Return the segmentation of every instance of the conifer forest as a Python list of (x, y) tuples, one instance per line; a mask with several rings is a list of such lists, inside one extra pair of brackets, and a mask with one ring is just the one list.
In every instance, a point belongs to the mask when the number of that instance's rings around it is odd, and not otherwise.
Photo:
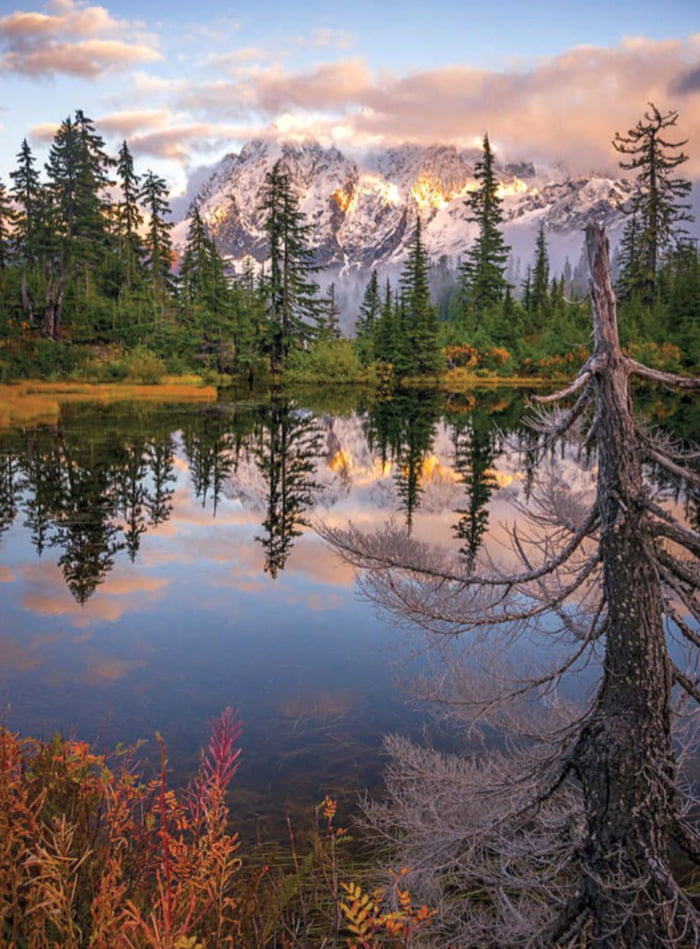
[[(116, 155), (109, 155), (95, 123), (80, 110), (60, 124), (42, 168), (26, 139), (20, 145), (9, 181), (0, 183), (0, 367), (4, 379), (78, 375), (118, 378), (126, 372), (123, 356), (131, 352), (171, 373), (207, 369), (250, 381), (290, 366), (322, 379), (330, 364), (339, 366), (336, 381), (365, 379), (368, 366), (390, 366), (395, 376), (433, 376), (446, 368), (464, 367), (503, 375), (556, 375), (580, 359), (591, 333), (586, 277), (575, 279), (570, 266), (552, 274), (547, 250), (550, 237), (541, 226), (524, 279), (514, 286), (505, 278), (510, 250), (503, 239), (503, 216), (489, 137), (485, 136), (467, 206), (478, 235), (436, 288), (437, 268), (427, 255), (419, 213), (410, 249), (398, 282), (373, 269), (356, 312), (349, 314), (352, 342), (339, 338), (339, 285), (322, 279), (312, 251), (312, 235), (282, 161), (267, 175), (263, 203), (267, 244), (264, 261), (223, 259), (196, 205), (190, 206), (185, 244), (175, 254), (167, 183), (151, 170), (138, 171), (125, 140)], [(700, 293), (698, 246), (688, 235), (690, 182), (681, 176), (685, 143), (671, 140), (678, 113), (662, 114), (653, 106), (634, 128), (614, 140), (622, 168), (636, 176), (637, 190), (625, 209), (626, 223), (614, 264), (623, 345), (663, 369), (697, 366), (700, 356), (697, 310)]]

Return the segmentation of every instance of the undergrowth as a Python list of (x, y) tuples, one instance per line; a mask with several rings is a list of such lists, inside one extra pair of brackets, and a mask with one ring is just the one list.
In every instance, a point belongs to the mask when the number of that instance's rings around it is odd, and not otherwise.
[(177, 790), (168, 786), (167, 748), (159, 734), (160, 768), (154, 779), (144, 779), (138, 765), (138, 746), (105, 755), (94, 753), (87, 743), (55, 737), (49, 741), (23, 738), (5, 728), (0, 729), (0, 945), (9, 949), (106, 949), (327, 949), (344, 946), (371, 949), (416, 946), (432, 915), (426, 907), (414, 907), (398, 876), (391, 893), (365, 892), (357, 882), (345, 882), (359, 872), (346, 845), (350, 835), (336, 821), (336, 802), (327, 796), (315, 809), (302, 847), (298, 845), (290, 823), (287, 851), (276, 859), (268, 846), (245, 857), (231, 822), (228, 803), (229, 785), (238, 766), (240, 722), (229, 708), (212, 723), (210, 742), (192, 782)]

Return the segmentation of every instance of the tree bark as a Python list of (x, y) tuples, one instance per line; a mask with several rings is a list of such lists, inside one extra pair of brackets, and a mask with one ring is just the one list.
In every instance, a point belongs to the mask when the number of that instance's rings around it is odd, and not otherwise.
[(642, 450), (632, 416), (629, 388), (629, 364), (620, 349), (607, 243), (603, 230), (590, 226), (586, 235), (592, 280), (595, 349), (592, 361), (597, 402), (597, 435), (599, 470), (597, 496), (605, 593), (609, 617), (602, 684), (590, 716), (574, 748), (572, 764), (583, 791), (588, 829), (582, 850), (582, 895), (591, 915), (595, 949), (660, 947), (675, 945), (684, 922), (670, 868), (670, 841), (674, 815), (673, 803), (675, 767), (671, 738), (671, 668), (664, 629), (662, 592), (653, 556), (653, 537), (647, 505), (649, 499), (642, 475)]

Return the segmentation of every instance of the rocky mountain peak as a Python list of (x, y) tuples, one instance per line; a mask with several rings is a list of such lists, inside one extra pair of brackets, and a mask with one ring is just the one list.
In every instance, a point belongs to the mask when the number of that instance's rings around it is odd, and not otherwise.
[[(423, 223), (426, 245), (433, 256), (461, 257), (475, 235), (465, 198), (478, 185), (473, 173), (481, 151), (440, 144), (425, 146), (410, 144), (369, 152), (351, 159), (335, 146), (325, 147), (314, 141), (272, 144), (255, 139), (222, 160), (194, 198), (222, 253), (236, 260), (249, 254), (261, 262), (267, 255), (263, 205), (266, 176), (278, 159), (282, 160), (313, 232), (312, 244), (318, 264), (341, 272), (362, 271), (374, 266), (397, 265), (404, 259), (419, 214)], [(542, 221), (547, 229), (562, 235), (580, 231), (592, 218), (614, 229), (622, 217), (620, 209), (634, 191), (633, 182), (590, 175), (570, 178), (558, 166), (543, 167), (526, 157), (500, 164), (496, 155), (496, 171), (504, 204), (506, 236), (512, 244), (512, 230), (522, 243), (524, 233), (534, 232)]]

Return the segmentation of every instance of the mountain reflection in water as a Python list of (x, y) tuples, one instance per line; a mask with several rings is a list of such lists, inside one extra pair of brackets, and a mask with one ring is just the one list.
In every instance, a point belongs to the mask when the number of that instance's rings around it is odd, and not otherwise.
[[(353, 570), (340, 563), (309, 528), (314, 519), (373, 528), (393, 515), (419, 538), (451, 544), (471, 570), (483, 545), (504, 541), (501, 519), (515, 517), (511, 501), (527, 502), (526, 456), (536, 453), (536, 438), (522, 424), (523, 404), (517, 393), (501, 391), (443, 399), (436, 391), (409, 390), (340, 412), (285, 397), (259, 402), (230, 400), (206, 407), (71, 404), (63, 407), (57, 426), (0, 432), (0, 701), (11, 729), (47, 736), (57, 730), (108, 745), (163, 733), (182, 772), (193, 766), (210, 717), (229, 704), (242, 709), (244, 761), (237, 779), (241, 815), (267, 814), (376, 784), (379, 774), (378, 746), (383, 732), (419, 728), (420, 713), (408, 711), (396, 683), (393, 660), (414, 646), (355, 594)], [(681, 399), (656, 412), (679, 439), (694, 433), (698, 407)], [(689, 520), (697, 522), (697, 499), (668, 484), (670, 503), (685, 503)], [(574, 480), (576, 468), (571, 445), (560, 459)]]

